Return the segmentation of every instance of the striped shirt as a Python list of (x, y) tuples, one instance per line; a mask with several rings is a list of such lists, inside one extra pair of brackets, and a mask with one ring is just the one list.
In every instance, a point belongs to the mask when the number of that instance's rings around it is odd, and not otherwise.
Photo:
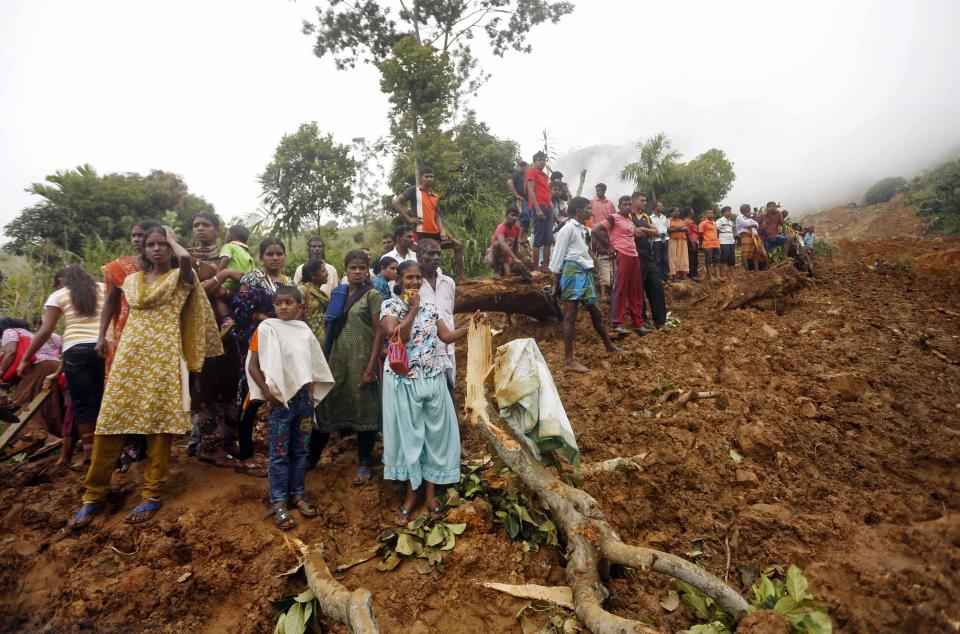
[(99, 338), (100, 322), (100, 316), (105, 300), (105, 284), (97, 282), (97, 304), (95, 314), (91, 316), (82, 316), (78, 315), (71, 301), (70, 290), (65, 287), (53, 292), (46, 301), (44, 305), (59, 308), (62, 312), (65, 326), (63, 336), (62, 351), (65, 352), (75, 345), (87, 343), (96, 344)]

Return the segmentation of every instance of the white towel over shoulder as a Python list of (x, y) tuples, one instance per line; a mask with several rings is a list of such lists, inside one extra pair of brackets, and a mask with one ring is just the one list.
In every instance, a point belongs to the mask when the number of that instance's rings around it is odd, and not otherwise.
[[(262, 322), (257, 329), (259, 364), (271, 394), (286, 405), (302, 386), (312, 383), (313, 399), (319, 403), (333, 388), (334, 380), (327, 364), (320, 345), (312, 331), (304, 322), (297, 320), (284, 321), (276, 318), (271, 318)], [(267, 400), (266, 396), (255, 382), (249, 380), (250, 400)], [(246, 368), (249, 376), (250, 355), (247, 357)]]

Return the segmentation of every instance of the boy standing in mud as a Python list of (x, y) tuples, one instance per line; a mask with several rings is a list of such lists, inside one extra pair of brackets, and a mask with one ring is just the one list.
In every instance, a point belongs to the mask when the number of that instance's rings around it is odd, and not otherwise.
[(589, 312), (593, 326), (601, 338), (608, 352), (626, 352), (613, 344), (604, 326), (602, 313), (596, 303), (596, 291), (594, 283), (593, 259), (587, 247), (588, 229), (583, 225), (591, 215), (589, 201), (582, 197), (576, 197), (567, 205), (571, 217), (557, 233), (555, 246), (549, 264), (549, 269), (553, 274), (554, 290), (559, 289), (563, 302), (563, 329), (565, 368), (575, 372), (589, 372), (589, 368), (576, 361), (573, 352), (573, 340), (579, 306), (583, 304)]

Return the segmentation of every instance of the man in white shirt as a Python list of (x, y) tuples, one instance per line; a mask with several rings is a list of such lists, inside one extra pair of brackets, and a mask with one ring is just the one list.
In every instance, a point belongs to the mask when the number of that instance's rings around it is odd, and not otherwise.
[(722, 273), (730, 274), (736, 263), (735, 246), (735, 225), (732, 216), (732, 210), (730, 206), (724, 206), (721, 210), (721, 216), (716, 222), (721, 252), (720, 255), (720, 265), (726, 269)]
[[(432, 303), (437, 307), (442, 321), (451, 329), (455, 329), (453, 315), (455, 300), (456, 285), (453, 279), (442, 272), (439, 267), (441, 252), (441, 246), (439, 242), (433, 239), (421, 238), (417, 246), (417, 258), (420, 263), (422, 282), (420, 289), (421, 303)], [(452, 396), (455, 383), (455, 371), (456, 365), (454, 344), (446, 344), (444, 347), (451, 366), (446, 369), (446, 377)]]
[(553, 274), (555, 291), (560, 290), (562, 299), (565, 366), (567, 370), (578, 372), (589, 372), (589, 368), (576, 361), (573, 354), (573, 340), (579, 306), (583, 304), (588, 310), (594, 328), (600, 336), (608, 352), (626, 352), (613, 344), (605, 328), (603, 316), (596, 302), (596, 291), (594, 283), (593, 260), (587, 248), (587, 239), (589, 232), (583, 224), (591, 216), (590, 201), (583, 197), (576, 197), (568, 204), (568, 212), (571, 217), (557, 233), (548, 268)]
[[(735, 224), (735, 230), (736, 234), (740, 239), (741, 258), (745, 267), (748, 271), (759, 270), (760, 265), (760, 261), (757, 250), (759, 240), (754, 238), (758, 235), (757, 232), (758, 222), (751, 217), (751, 209), (749, 204), (743, 204), (740, 208), (740, 214), (736, 217)], [(758, 246), (762, 250), (763, 248), (762, 243)]]
[(655, 238), (651, 238), (652, 247), (655, 260), (660, 269), (662, 279), (666, 280), (669, 276), (668, 247), (668, 233), (669, 219), (663, 212), (664, 207), (661, 202), (657, 202), (654, 207), (651, 219), (654, 228), (658, 229), (659, 235)]
[[(337, 285), (338, 275), (335, 266), (325, 261), (325, 245), (323, 239), (319, 236), (312, 236), (307, 241), (308, 260), (319, 260), (323, 261), (327, 272), (327, 282), (319, 288), (329, 296)], [(294, 274), (293, 281), (296, 286), (302, 284), (302, 276), (303, 264), (299, 265)]]
[(406, 261), (417, 261), (417, 255), (412, 249), (414, 238), (414, 228), (408, 225), (404, 225), (399, 227), (394, 231), (395, 245), (394, 249), (384, 254), (382, 257), (390, 256), (397, 261), (398, 265)]

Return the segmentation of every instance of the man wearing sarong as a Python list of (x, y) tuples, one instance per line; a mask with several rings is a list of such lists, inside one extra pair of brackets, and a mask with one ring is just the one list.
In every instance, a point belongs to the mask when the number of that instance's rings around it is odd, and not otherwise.
[(589, 312), (593, 326), (601, 338), (608, 352), (626, 353), (613, 344), (604, 326), (602, 313), (596, 303), (597, 296), (594, 281), (593, 260), (587, 247), (588, 230), (583, 226), (591, 214), (588, 199), (576, 196), (568, 205), (568, 212), (571, 217), (557, 233), (555, 245), (548, 266), (554, 277), (554, 286), (559, 288), (563, 304), (563, 333), (566, 370), (588, 373), (590, 369), (576, 361), (573, 354), (573, 340), (579, 306), (583, 304)]
[(740, 206), (740, 213), (735, 222), (735, 229), (740, 241), (741, 258), (747, 271), (759, 270), (761, 262), (766, 261), (766, 254), (757, 234), (758, 222), (751, 217), (751, 208), (747, 203)]

